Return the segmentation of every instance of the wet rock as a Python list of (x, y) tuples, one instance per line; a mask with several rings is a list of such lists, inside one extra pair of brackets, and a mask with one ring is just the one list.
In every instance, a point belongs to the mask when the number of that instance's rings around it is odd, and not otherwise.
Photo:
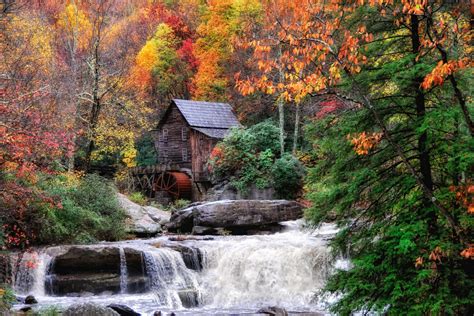
[(125, 305), (117, 304), (111, 304), (106, 307), (113, 309), (116, 312), (122, 316), (139, 316), (142, 315), (136, 312), (132, 309)]
[(181, 301), (184, 308), (190, 308), (197, 307), (199, 304), (198, 299), (198, 295), (196, 291), (192, 289), (188, 290), (183, 290), (178, 292), (178, 295)]
[(136, 235), (143, 236), (152, 236), (157, 234), (161, 232), (161, 225), (150, 216), (148, 212), (153, 213), (151, 210), (149, 211), (144, 207), (129, 200), (125, 195), (118, 193), (118, 199), (121, 206), (125, 211), (128, 217), (127, 224), (127, 228), (128, 232)]
[(217, 234), (217, 230), (215, 228), (200, 226), (194, 226), (192, 229), (192, 234), (197, 235), (213, 235)]
[(34, 296), (33, 295), (29, 295), (25, 297), (24, 304), (30, 305), (34, 304), (37, 304), (38, 302)]
[(101, 271), (113, 273), (116, 273), (120, 270), (118, 264), (120, 261), (119, 249), (115, 247), (88, 247), (74, 246), (69, 248), (66, 252), (56, 257), (53, 269), (55, 274), (76, 274), (82, 272), (88, 272), (96, 270), (100, 266)]
[(169, 245), (169, 248), (171, 248), (180, 253), (187, 268), (192, 270), (201, 271), (203, 267), (202, 265), (203, 257), (201, 251), (197, 248), (187, 246), (179, 244), (174, 244), (176, 245)]
[(20, 311), (24, 313), (28, 313), (28, 312), (32, 311), (32, 308), (29, 306), (27, 306), (20, 309)]
[(275, 316), (288, 316), (288, 312), (283, 308), (278, 307), (274, 306), (275, 307), (269, 307), (263, 308), (258, 311), (258, 313), (270, 315)]
[(246, 231), (253, 230), (259, 230), (262, 226), (267, 231), (271, 226), (283, 221), (294, 220), (301, 218), (303, 214), (301, 205), (295, 201), (279, 200), (226, 200), (206, 203), (199, 205), (186, 208), (175, 212), (171, 217), (170, 221), (167, 225), (168, 230), (174, 232), (193, 232), (196, 234), (201, 234), (211, 232), (215, 230), (217, 234), (228, 233), (245, 234)]
[(65, 316), (85, 316), (83, 315), (92, 316), (120, 316), (120, 314), (109, 308), (94, 304), (90, 303), (85, 303), (81, 304), (76, 304), (72, 305), (65, 310), (62, 315)]
[[(100, 294), (106, 291), (112, 293), (116, 293), (120, 292), (120, 248), (107, 246), (102, 247), (76, 246), (68, 248), (65, 252), (55, 258), (55, 263), (50, 271), (49, 282), (47, 288), (48, 294), (63, 295), (69, 295), (72, 293), (81, 293), (76, 296), (83, 296), (85, 291), (94, 294)], [(125, 247), (124, 251), (126, 259), (128, 274), (128, 283), (127, 288), (129, 293), (141, 293), (145, 292), (149, 289), (148, 280), (143, 270), (143, 255), (141, 251)]]

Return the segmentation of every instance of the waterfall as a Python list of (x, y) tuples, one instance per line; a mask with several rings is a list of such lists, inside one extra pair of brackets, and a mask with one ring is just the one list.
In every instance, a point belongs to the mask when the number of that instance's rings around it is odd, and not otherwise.
[(127, 291), (128, 271), (127, 268), (126, 256), (123, 247), (119, 247), (120, 259), (120, 293), (125, 294)]
[(240, 238), (236, 237), (225, 239), (207, 244), (202, 247), (204, 268), (202, 279), (203, 296), (204, 304), (220, 308), (233, 308), (241, 306), (256, 307), (275, 305), (290, 308), (297, 308), (310, 305), (315, 298), (315, 294), (324, 284), (330, 269), (331, 258), (329, 250), (325, 245), (310, 237), (301, 233), (292, 232), (265, 236), (247, 236)]
[(198, 286), (198, 281), (196, 272), (187, 268), (180, 253), (171, 249), (161, 248), (156, 250), (144, 251), (145, 268), (150, 281), (150, 287), (154, 294), (158, 303), (169, 307), (178, 308), (183, 308), (183, 300), (188, 300), (190, 293), (196, 293)]
[[(265, 235), (196, 237), (177, 241), (165, 236), (156, 239), (127, 241), (86, 246), (63, 246), (28, 252), (11, 259), (15, 268), (14, 290), (21, 295), (32, 294), (40, 298), (38, 307), (53, 305), (67, 306), (78, 302), (95, 302), (102, 305), (113, 303), (125, 304), (144, 315), (151, 315), (157, 310), (168, 312), (188, 309), (195, 315), (219, 314), (224, 311), (234, 314), (254, 312), (262, 307), (277, 306), (296, 312), (324, 312), (338, 297), (323, 296), (320, 292), (333, 268), (350, 269), (351, 265), (347, 258), (332, 258), (327, 243), (337, 231), (334, 225), (325, 225), (314, 231), (303, 229), (303, 221), (285, 222), (285, 230), (275, 234)], [(91, 257), (98, 263), (90, 265)]]
[(28, 294), (32, 294), (36, 296), (45, 296), (45, 286), (46, 278), (52, 257), (43, 252), (39, 253), (35, 251), (30, 252), (26, 252), (16, 258), (16, 268), (14, 272), (14, 288), (16, 292), (26, 295)]

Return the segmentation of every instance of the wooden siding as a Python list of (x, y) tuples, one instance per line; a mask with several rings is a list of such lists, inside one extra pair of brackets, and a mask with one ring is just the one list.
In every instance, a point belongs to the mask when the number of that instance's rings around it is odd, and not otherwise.
[(178, 163), (185, 168), (191, 168), (191, 148), (190, 133), (191, 131), (186, 121), (175, 105), (172, 105), (169, 111), (167, 112), (165, 117), (155, 133), (155, 144), (158, 154), (158, 164)]
[(192, 163), (192, 167), (193, 177), (197, 180), (201, 179), (206, 178), (207, 173), (207, 163), (211, 153), (218, 140), (209, 137), (195, 130), (191, 130), (190, 138), (191, 142), (191, 148), (193, 156)]

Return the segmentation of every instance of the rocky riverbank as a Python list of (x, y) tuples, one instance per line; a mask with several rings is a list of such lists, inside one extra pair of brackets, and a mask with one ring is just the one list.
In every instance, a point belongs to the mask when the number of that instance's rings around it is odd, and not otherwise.
[(169, 232), (190, 233), (197, 235), (222, 234), (232, 234), (237, 235), (256, 234), (264, 232), (274, 232), (281, 229), (280, 222), (299, 219), (303, 216), (302, 206), (298, 203), (294, 201), (278, 200), (225, 200), (193, 205), (184, 209), (176, 211), (171, 217), (169, 222), (166, 226)]

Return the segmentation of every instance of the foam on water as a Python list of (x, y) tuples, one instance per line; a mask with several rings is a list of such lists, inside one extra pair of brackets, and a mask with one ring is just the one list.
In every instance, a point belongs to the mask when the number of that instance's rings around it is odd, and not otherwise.
[[(279, 233), (268, 235), (236, 236), (213, 236), (213, 240), (187, 240), (176, 243), (190, 247), (192, 254), (190, 261), (193, 266), (199, 266), (198, 252), (202, 259), (202, 270), (187, 268), (180, 252), (167, 247), (154, 247), (157, 242), (170, 242), (167, 237), (147, 240), (139, 240), (106, 244), (107, 246), (116, 245), (120, 252), (120, 294), (88, 297), (62, 297), (45, 295), (45, 284), (48, 280), (48, 268), (54, 260), (54, 256), (45, 251), (38, 253), (26, 253), (21, 260), (14, 288), (23, 295), (32, 294), (38, 298), (39, 306), (56, 305), (64, 307), (77, 302), (93, 302), (105, 305), (113, 303), (124, 304), (145, 315), (152, 315), (154, 311), (179, 311), (178, 315), (206, 315), (213, 314), (254, 312), (264, 306), (280, 306), (292, 311), (320, 311), (324, 306), (318, 298), (318, 293), (334, 267), (345, 269), (351, 268), (349, 261), (343, 259), (333, 260), (326, 241), (337, 232), (336, 227), (328, 224), (316, 229), (305, 228), (302, 221), (284, 222), (285, 230)], [(128, 276), (127, 263), (124, 246), (141, 251), (143, 260), (142, 267), (149, 280), (150, 292), (143, 294), (127, 294), (127, 282)], [(199, 308), (185, 309), (181, 300), (187, 295), (199, 302)], [(33, 268), (28, 262), (34, 259), (37, 265)]]

